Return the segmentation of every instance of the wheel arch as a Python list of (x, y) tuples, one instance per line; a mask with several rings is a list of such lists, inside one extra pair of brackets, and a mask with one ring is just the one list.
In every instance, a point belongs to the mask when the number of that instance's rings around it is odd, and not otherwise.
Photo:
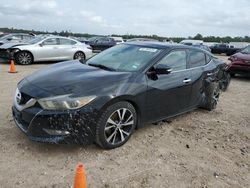
[(120, 102), (124, 101), (130, 103), (135, 109), (137, 116), (137, 121), (136, 128), (137, 128), (141, 127), (142, 121), (141, 122), (142, 118), (142, 113), (140, 108), (138, 104), (133, 98), (133, 96), (127, 95), (122, 95), (124, 96), (119, 96), (114, 98), (110, 100), (102, 106), (101, 111), (100, 109), (101, 113), (105, 111), (105, 109), (114, 104), (118, 102)]
[(27, 52), (31, 54), (33, 60), (34, 62), (34, 54), (32, 52), (28, 50), (24, 50), (18, 49), (18, 50), (14, 55), (15, 59), (17, 55), (18, 54), (22, 52)]

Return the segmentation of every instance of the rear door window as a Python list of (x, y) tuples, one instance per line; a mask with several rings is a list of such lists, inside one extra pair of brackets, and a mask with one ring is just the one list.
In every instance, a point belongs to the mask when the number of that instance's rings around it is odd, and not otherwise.
[(60, 45), (72, 45), (76, 44), (76, 42), (72, 40), (60, 38), (59, 41), (60, 39)]
[(194, 50), (190, 50), (189, 53), (189, 67), (192, 68), (198, 67), (206, 65), (206, 58), (204, 53), (199, 51)]

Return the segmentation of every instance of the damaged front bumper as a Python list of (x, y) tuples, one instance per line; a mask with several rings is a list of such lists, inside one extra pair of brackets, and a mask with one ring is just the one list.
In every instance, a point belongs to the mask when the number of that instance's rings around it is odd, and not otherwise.
[(72, 111), (52, 111), (44, 110), (39, 107), (33, 107), (25, 109), (20, 111), (13, 105), (12, 110), (13, 117), (16, 124), (20, 129), (23, 132), (33, 141), (54, 143), (73, 144), (88, 144), (93, 143), (95, 136), (95, 126), (97, 118), (96, 111), (89, 107), (76, 110)]

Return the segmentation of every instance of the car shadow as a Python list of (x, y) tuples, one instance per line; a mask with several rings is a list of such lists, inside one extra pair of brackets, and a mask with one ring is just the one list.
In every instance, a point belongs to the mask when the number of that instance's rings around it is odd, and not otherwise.
[(58, 144), (44, 143), (32, 141), (30, 140), (24, 135), (25, 137), (20, 144), (20, 141), (19, 143), (22, 147), (28, 151), (34, 152), (37, 153), (48, 153), (46, 154), (52, 153), (57, 155), (64, 154), (71, 154), (79, 151), (86, 152), (97, 152), (103, 150), (98, 147), (98, 146), (94, 144), (86, 145), (68, 144)]
[[(47, 65), (52, 64), (63, 62), (65, 61), (42, 61), (40, 62), (36, 62), (31, 65), (37, 65), (35, 64), (39, 65), (44, 64), (49, 64)], [(10, 60), (5, 59), (1, 59), (0, 57), (0, 64), (10, 64)], [(26, 66), (30, 66), (28, 65), (23, 65)], [(19, 65), (16, 63), (15, 63), (15, 64)]]
[(250, 81), (250, 74), (235, 74), (237, 75), (231, 78), (235, 80), (246, 81)]

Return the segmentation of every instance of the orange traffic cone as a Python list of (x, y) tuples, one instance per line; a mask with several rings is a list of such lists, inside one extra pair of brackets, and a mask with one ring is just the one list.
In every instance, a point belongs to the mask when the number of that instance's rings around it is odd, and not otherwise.
[(14, 62), (14, 60), (11, 60), (10, 70), (9, 73), (17, 73)]
[(80, 163), (81, 164), (78, 164), (76, 171), (74, 183), (74, 188), (87, 188), (86, 174), (85, 173), (84, 165)]

